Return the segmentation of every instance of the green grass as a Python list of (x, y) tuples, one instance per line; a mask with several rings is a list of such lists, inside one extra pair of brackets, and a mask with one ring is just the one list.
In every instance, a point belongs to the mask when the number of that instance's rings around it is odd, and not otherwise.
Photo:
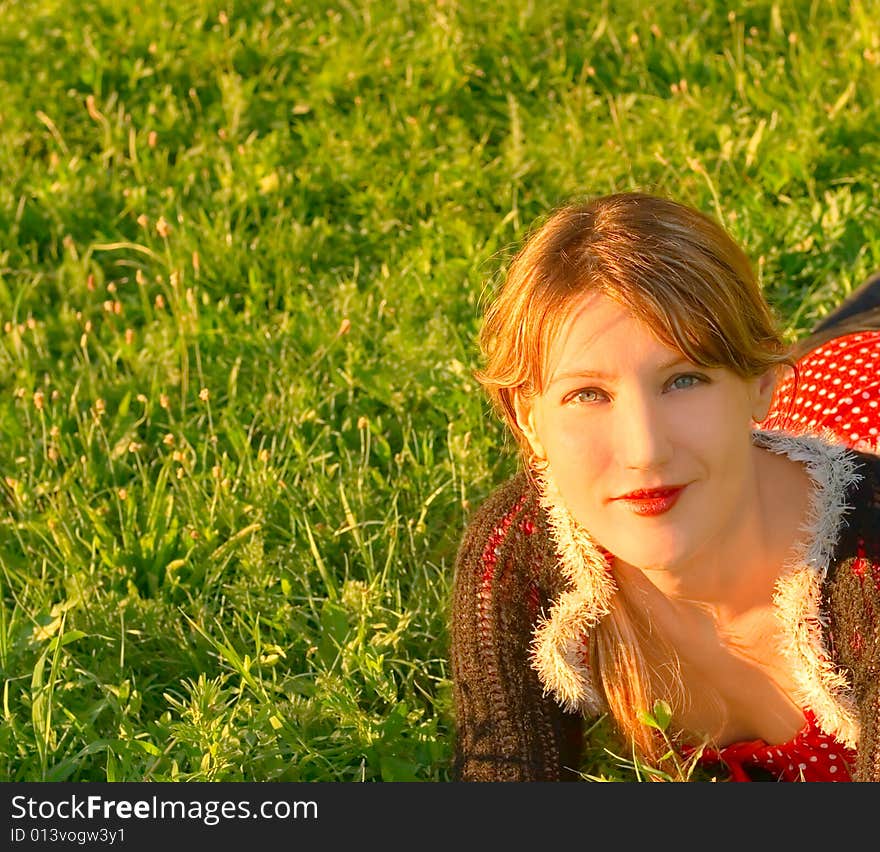
[[(516, 465), (513, 450), (472, 379), (480, 311), (506, 260), (533, 222), (561, 201), (616, 190), (660, 191), (719, 216), (748, 250), (793, 340), (880, 264), (880, 9), (876, 2), (676, 3), (280, 2), (115, 3), (108, 0), (0, 0), (0, 665), (3, 675), (0, 777), (11, 780), (448, 780), (453, 726), (446, 627), (453, 558), (467, 515)], [(589, 775), (624, 781), (632, 773), (604, 751), (604, 735), (585, 763)]]

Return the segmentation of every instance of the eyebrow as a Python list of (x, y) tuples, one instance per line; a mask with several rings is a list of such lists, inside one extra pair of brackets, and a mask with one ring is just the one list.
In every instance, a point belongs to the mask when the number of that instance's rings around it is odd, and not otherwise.
[[(549, 387), (560, 381), (575, 378), (594, 378), (612, 382), (616, 377), (615, 375), (587, 369), (578, 369), (554, 375), (548, 385)], [(683, 356), (679, 356), (669, 360), (665, 361), (658, 365), (657, 371), (661, 372), (679, 365), (686, 365), (690, 367), (694, 366), (692, 362)]]

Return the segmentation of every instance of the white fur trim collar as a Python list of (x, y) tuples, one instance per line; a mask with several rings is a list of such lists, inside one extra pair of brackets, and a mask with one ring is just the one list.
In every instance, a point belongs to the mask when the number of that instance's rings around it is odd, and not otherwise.
[[(824, 639), (821, 589), (845, 518), (847, 490), (860, 478), (853, 455), (830, 433), (816, 435), (759, 430), (752, 432), (755, 445), (803, 463), (814, 484), (805, 526), (805, 543), (794, 555), (776, 586), (774, 604), (780, 627), (781, 649), (794, 664), (798, 693), (792, 697), (805, 709), (811, 708), (821, 729), (851, 748), (858, 742), (859, 728), (849, 682), (834, 665)], [(548, 524), (569, 588), (558, 597), (547, 616), (536, 627), (531, 646), (531, 661), (545, 688), (565, 709), (591, 715), (602, 711), (602, 698), (592, 681), (588, 658), (588, 632), (609, 610), (616, 587), (607, 555), (571, 516), (551, 478), (542, 476), (538, 481), (542, 505), (547, 512)]]
[(855, 459), (845, 446), (826, 438), (780, 432), (756, 431), (753, 438), (757, 445), (803, 463), (814, 484), (803, 530), (806, 534), (802, 548), (793, 555), (784, 574), (777, 582), (773, 601), (780, 626), (781, 650), (792, 661), (796, 682), (796, 694), (791, 697), (804, 708), (811, 708), (821, 729), (850, 748), (855, 748), (860, 735), (854, 699), (847, 678), (835, 666), (824, 638), (825, 617), (821, 610), (821, 586), (826, 577), (847, 509), (846, 496), (849, 488), (860, 479)]

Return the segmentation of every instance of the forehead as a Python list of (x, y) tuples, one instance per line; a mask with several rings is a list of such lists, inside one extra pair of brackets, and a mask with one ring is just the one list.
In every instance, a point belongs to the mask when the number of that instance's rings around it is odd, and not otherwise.
[(682, 353), (670, 348), (660, 340), (648, 325), (622, 304), (599, 292), (584, 295), (574, 302), (566, 316), (548, 340), (544, 375), (549, 382), (557, 372), (578, 368), (608, 371), (623, 369), (635, 362), (667, 360)]

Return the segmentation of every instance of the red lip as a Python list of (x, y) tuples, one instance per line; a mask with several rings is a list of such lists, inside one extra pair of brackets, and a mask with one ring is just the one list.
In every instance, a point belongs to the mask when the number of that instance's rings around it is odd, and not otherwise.
[(672, 509), (686, 486), (681, 485), (648, 489), (640, 489), (613, 499), (640, 516), (654, 516), (662, 514)]
[(684, 488), (684, 485), (671, 485), (669, 486), (661, 486), (654, 488), (638, 489), (620, 496), (614, 499), (628, 500), (633, 499), (638, 500), (654, 498), (658, 496), (663, 496), (671, 492)]

